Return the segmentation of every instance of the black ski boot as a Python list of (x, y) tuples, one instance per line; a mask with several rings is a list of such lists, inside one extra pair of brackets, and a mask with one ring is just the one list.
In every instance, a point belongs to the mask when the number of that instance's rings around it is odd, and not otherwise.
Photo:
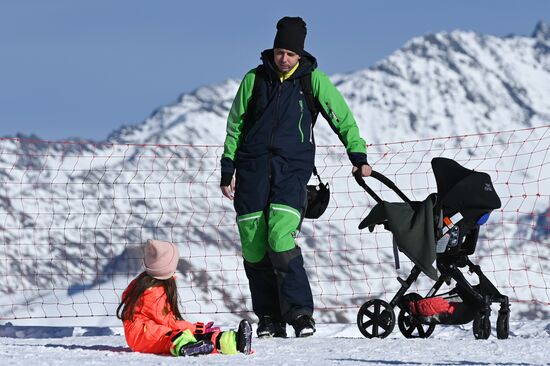
[(260, 317), (257, 329), (257, 336), (260, 338), (266, 338), (277, 337), (286, 338), (287, 334), (286, 333), (286, 323), (283, 321), (274, 321), (271, 316), (266, 315)]
[(315, 322), (311, 316), (307, 315), (299, 315), (292, 323), (293, 329), (294, 327), (296, 337), (306, 337), (311, 336), (316, 332), (315, 326)]

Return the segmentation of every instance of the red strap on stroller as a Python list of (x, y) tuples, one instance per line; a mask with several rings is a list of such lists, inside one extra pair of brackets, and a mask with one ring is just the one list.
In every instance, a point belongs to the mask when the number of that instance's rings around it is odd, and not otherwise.
[(417, 316), (422, 316), (426, 317), (444, 313), (448, 314), (452, 314), (455, 310), (455, 306), (442, 297), (434, 297), (432, 298), (427, 298), (415, 301), (412, 301), (408, 303), (411, 314)]

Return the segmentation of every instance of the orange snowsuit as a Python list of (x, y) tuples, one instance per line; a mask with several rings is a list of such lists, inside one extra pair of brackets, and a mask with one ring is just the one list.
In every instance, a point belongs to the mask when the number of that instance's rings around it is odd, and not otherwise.
[[(132, 350), (138, 352), (160, 354), (170, 354), (171, 339), (177, 332), (188, 330), (195, 335), (196, 328), (196, 324), (183, 320), (176, 320), (168, 301), (162, 285), (148, 288), (137, 302), (133, 319), (123, 321), (124, 331), (127, 343)], [(134, 279), (123, 293), (123, 298), (134, 283)], [(214, 332), (211, 339), (216, 344), (215, 340), (219, 332)]]

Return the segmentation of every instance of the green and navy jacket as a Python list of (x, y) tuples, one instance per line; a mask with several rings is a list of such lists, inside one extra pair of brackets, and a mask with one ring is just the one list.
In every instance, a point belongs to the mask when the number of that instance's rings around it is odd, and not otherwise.
[(262, 51), (262, 61), (267, 74), (257, 94), (254, 111), (248, 111), (249, 103), (251, 99), (256, 75), (256, 69), (251, 70), (244, 76), (232, 105), (227, 122), (227, 131), (221, 163), (222, 186), (229, 185), (235, 169), (235, 164), (239, 159), (248, 160), (271, 154), (276, 154), (294, 159), (299, 159), (303, 165), (313, 168), (315, 149), (313, 138), (313, 122), (299, 78), (310, 74), (313, 94), (330, 118), (329, 124), (345, 146), (348, 156), (353, 165), (360, 166), (367, 163), (366, 154), (366, 143), (361, 137), (355, 120), (343, 97), (325, 74), (316, 69), (317, 63), (315, 58), (306, 51), (302, 56), (298, 67), (290, 77), (282, 82), (273, 59), (273, 49)]

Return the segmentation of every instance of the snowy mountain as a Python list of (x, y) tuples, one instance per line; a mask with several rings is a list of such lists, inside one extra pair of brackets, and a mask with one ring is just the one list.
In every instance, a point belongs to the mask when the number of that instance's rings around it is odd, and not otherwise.
[[(159, 109), (141, 124), (118, 129), (103, 143), (51, 143), (22, 138), (0, 139), (0, 175), (4, 188), (0, 193), (0, 229), (5, 250), (0, 256), (1, 287), (0, 316), (6, 319), (51, 316), (112, 316), (120, 294), (130, 278), (140, 271), (141, 243), (151, 237), (177, 242), (182, 258), (179, 268), (183, 304), (187, 314), (236, 312), (250, 310), (246, 277), (243, 273), (232, 205), (221, 197), (218, 186), (219, 160), (225, 135), (225, 119), (240, 81), (228, 80), (221, 84), (202, 87)], [(431, 34), (413, 39), (371, 68), (331, 77), (348, 102), (369, 146), (369, 162), (415, 199), (421, 200), (436, 187), (428, 165), (434, 156), (452, 157), (468, 168), (489, 172), (503, 201), (503, 210), (495, 213), (493, 223), (486, 225), (476, 254), (498, 286), (514, 300), (529, 303), (514, 315), (527, 318), (541, 312), (548, 314), (549, 265), (548, 227), (542, 222), (548, 218), (549, 141), (550, 107), (550, 32), (548, 23), (540, 22), (531, 36), (500, 37), (460, 31)], [(300, 238), (321, 321), (352, 321), (358, 305), (372, 297), (391, 298), (397, 286), (389, 233), (379, 230), (372, 234), (358, 231), (357, 225), (374, 202), (349, 177), (350, 165), (336, 136), (321, 119), (316, 125), (317, 165), (332, 187), (331, 206), (321, 220), (304, 222)], [(428, 281), (420, 281), (417, 291), (429, 289)]]
[[(550, 34), (548, 23), (540, 22), (531, 37), (511, 36), (506, 38), (461, 31), (432, 34), (410, 40), (404, 46), (370, 68), (348, 74), (334, 75), (333, 80), (348, 102), (368, 142), (394, 141), (439, 136), (453, 136), (470, 133), (508, 130), (549, 124), (550, 106), (547, 97), (550, 91)], [(198, 142), (206, 144), (223, 144), (225, 120), (239, 82), (229, 79), (223, 84), (203, 87), (190, 94), (182, 95), (177, 103), (160, 108), (149, 118), (140, 125), (122, 128), (111, 135), (107, 140), (115, 142), (137, 142), (157, 144), (192, 144)], [(324, 123), (316, 127), (316, 139), (319, 144), (340, 143)]]

